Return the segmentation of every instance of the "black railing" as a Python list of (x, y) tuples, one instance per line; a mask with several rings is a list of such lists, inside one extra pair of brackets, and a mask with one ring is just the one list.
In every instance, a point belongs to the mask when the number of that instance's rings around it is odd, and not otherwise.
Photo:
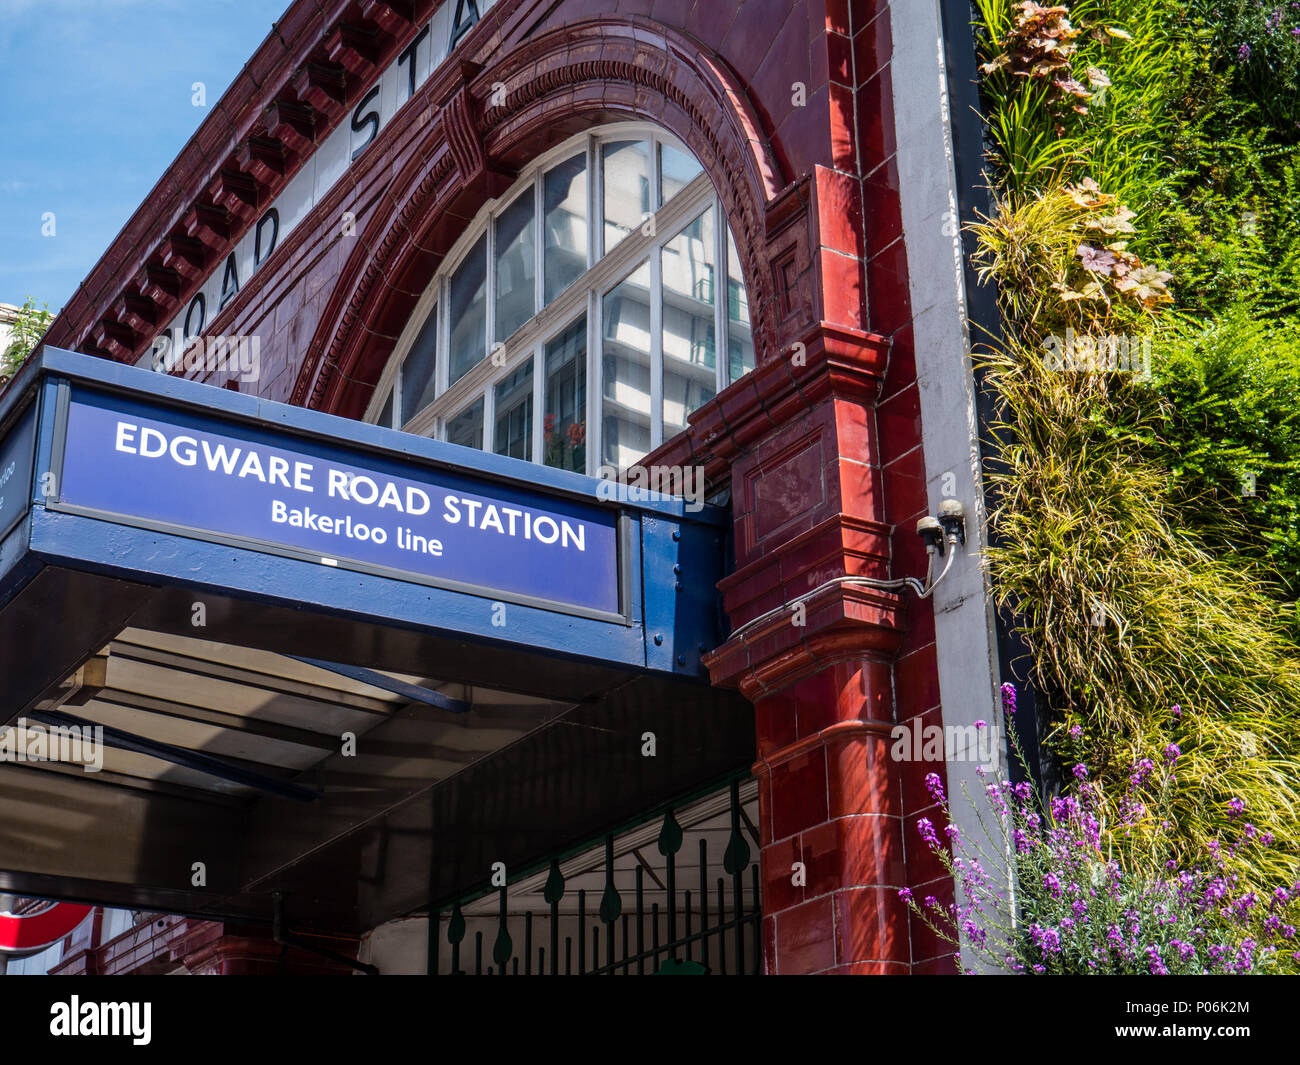
[[(589, 913), (587, 889), (576, 890), (576, 914), (560, 912), (567, 895), (558, 859), (551, 859), (542, 897), (550, 911), (541, 917), (549, 927), (542, 942), (535, 941), (535, 911), (511, 912), (508, 885), (498, 888), (497, 931), (485, 960), (485, 932), (477, 929), (468, 944), (469, 925), (459, 900), (452, 905), (447, 920), (440, 909), (430, 927), (428, 972), (439, 973), (444, 950), (449, 952), (450, 972), (459, 975), (641, 975), (649, 973), (754, 974), (762, 973), (760, 876), (741, 828), (740, 780), (729, 785), (730, 834), (722, 858), (722, 876), (711, 877), (707, 839), (698, 839), (698, 883), (679, 891), (677, 864), (686, 837), (671, 806), (665, 809), (656, 847), (663, 863), (649, 872), (667, 902), (646, 904), (647, 863), (638, 850), (629, 912), (614, 879), (615, 833), (604, 837), (604, 885), (594, 915)], [(509, 927), (522, 915), (522, 943), (517, 945)]]

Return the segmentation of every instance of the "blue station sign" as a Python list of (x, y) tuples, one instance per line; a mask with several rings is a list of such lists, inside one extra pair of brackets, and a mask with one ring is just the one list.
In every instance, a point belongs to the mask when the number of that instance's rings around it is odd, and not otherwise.
[[(397, 672), (419, 673), (421, 641), (466, 641), (522, 654), (579, 659), (598, 669), (628, 669), (705, 679), (704, 657), (725, 631), (715, 588), (724, 571), (728, 517), (720, 508), (505, 457), (55, 349), (44, 349), (0, 396), (0, 612), (20, 598), (59, 600), (58, 581), (90, 573), (112, 600), (78, 614), (90, 650), (132, 610), (127, 595), (146, 595), (153, 604), (180, 588), (215, 597), (229, 617), (258, 603), (312, 617), (325, 631), (370, 633), (332, 643), (333, 661), (360, 668), (413, 659)], [(260, 632), (248, 636), (275, 644), (279, 636)]]
[(36, 427), (35, 406), (31, 405), (19, 419), (16, 425), (0, 443), (0, 541), (4, 538), (25, 515), (30, 505), (36, 440)]
[(288, 554), (331, 567), (354, 568), (507, 600), (597, 616), (621, 616), (618, 511), (511, 487), (488, 485), (451, 473), (198, 414), (149, 405), (126, 396), (73, 387), (66, 408), (66, 433), (61, 472), (56, 470), (60, 510)]

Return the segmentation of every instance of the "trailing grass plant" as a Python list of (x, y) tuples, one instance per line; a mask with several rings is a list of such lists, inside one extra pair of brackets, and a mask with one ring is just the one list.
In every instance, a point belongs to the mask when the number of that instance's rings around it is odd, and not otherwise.
[(1101, 783), (1116, 784), (1153, 747), (1176, 741), (1185, 758), (1170, 802), (1183, 856), (1189, 860), (1230, 827), (1230, 800), (1242, 798), (1280, 842), (1277, 848), (1246, 860), (1245, 876), (1253, 884), (1289, 876), (1300, 831), (1300, 655), (1287, 637), (1282, 613), (1255, 580), (1211, 553), (1182, 526), (1169, 500), (1167, 471), (1146, 457), (1142, 427), (1153, 432), (1146, 386), (1124, 375), (1062, 373), (1046, 368), (1039, 352), (1014, 345), (988, 360), (988, 369), (1005, 407), (998, 426), (1005, 469), (991, 479), (1002, 546), (989, 554), (994, 593), (1014, 613), (1031, 649), (1034, 682), (1057, 701), (1057, 737), (1078, 743)]
[[(1300, 658), (1290, 597), (1300, 565), (1294, 520), (1300, 508), (1300, 326), (1292, 319), (1300, 286), (1300, 162), (1289, 130), (1275, 128), (1258, 98), (1235, 90), (1241, 75), (1223, 49), (1223, 31), (1194, 0), (1085, 0), (1052, 8), (1008, 0), (978, 0), (995, 212), (978, 227), (983, 276), (996, 283), (1009, 340), (987, 365), (1002, 404), (1003, 471), (993, 478), (993, 519), (1002, 543), (989, 560), (997, 596), (1014, 611), (1032, 652), (1034, 678), (1053, 706), (1058, 755), (1087, 759), (1105, 795), (1113, 794), (1143, 753), (1172, 735), (1183, 754), (1169, 809), (1179, 860), (1192, 861), (1231, 826), (1233, 802), (1245, 801), (1279, 844), (1238, 858), (1249, 883), (1292, 882), (1300, 823)], [(1152, 338), (1154, 377), (1062, 371), (1044, 359), (1044, 342), (1069, 331), (1093, 338), (1122, 333)], [(1046, 46), (1022, 30), (1044, 25), (1071, 46), (1038, 76), (1014, 50)]]

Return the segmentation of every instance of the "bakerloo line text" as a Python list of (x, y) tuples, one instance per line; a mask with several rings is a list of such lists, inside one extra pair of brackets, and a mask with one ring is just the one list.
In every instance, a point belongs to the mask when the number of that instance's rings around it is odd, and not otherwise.
[[(149, 459), (168, 458), (182, 467), (202, 467), (213, 473), (304, 493), (316, 493), (315, 464), (183, 434), (168, 437), (158, 430), (120, 421), (117, 425), (115, 450)], [(452, 494), (442, 495), (441, 523), (550, 544), (585, 552), (585, 524), (509, 506)], [(429, 494), (418, 486), (330, 467), (325, 470), (326, 497), (340, 502), (371, 506), (413, 518), (428, 516), (434, 504)], [(377, 544), (387, 543), (388, 531), (381, 526), (364, 524), (349, 514), (339, 516), (273, 499), (270, 519), (275, 523)], [(398, 525), (395, 538), (398, 547), (442, 557), (442, 542)]]

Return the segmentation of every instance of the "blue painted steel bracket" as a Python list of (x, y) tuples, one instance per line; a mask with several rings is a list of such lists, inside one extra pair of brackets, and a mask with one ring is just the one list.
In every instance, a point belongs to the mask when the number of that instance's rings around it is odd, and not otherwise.
[(710, 524), (696, 524), (668, 521), (656, 515), (641, 515), (642, 585), (646, 634), (647, 665), (651, 668), (687, 675), (704, 673), (700, 656), (720, 643), (723, 637), (717, 630), (718, 613), (716, 583), (721, 569), (726, 529)]
[[(30, 486), (31, 505), (0, 541), (0, 605), (44, 563), (158, 585), (189, 587), (309, 609), (324, 614), (442, 633), (633, 669), (705, 678), (700, 656), (719, 642), (716, 584), (723, 572), (722, 542), (730, 527), (724, 510), (654, 493), (622, 490), (609, 482), (411, 435), (56, 349), (47, 349), (22, 370), (0, 401), (0, 447), (35, 418), (35, 460), (20, 479)], [(184, 497), (178, 472), (155, 496), (123, 476), (122, 456), (88, 454), (88, 434), (69, 435), (69, 410), (76, 395), (107, 416), (210, 432), (274, 451), (387, 472), (426, 484), (508, 501), (524, 499), (616, 529), (617, 610), (606, 609), (607, 593), (583, 590), (581, 565), (549, 597), (484, 587), (484, 568), (468, 583), (371, 564), (364, 558), (326, 564), (299, 543), (270, 541), (261, 499), (231, 478), (231, 507), (262, 515), (261, 527), (244, 536), (223, 513), (221, 529), (184, 523), (220, 511)], [(64, 500), (59, 475), (66, 467), (90, 484), (101, 467), (120, 479), (121, 492), (89, 491), (94, 507)], [(514, 569), (525, 584), (535, 576), (557, 588), (553, 575), (541, 573), (541, 549), (515, 543), (516, 550), (536, 550), (538, 571)], [(175, 500), (184, 521), (161, 520)], [(21, 454), (28, 445), (15, 437), (11, 449)], [(608, 560), (608, 541), (602, 540), (600, 560)]]

